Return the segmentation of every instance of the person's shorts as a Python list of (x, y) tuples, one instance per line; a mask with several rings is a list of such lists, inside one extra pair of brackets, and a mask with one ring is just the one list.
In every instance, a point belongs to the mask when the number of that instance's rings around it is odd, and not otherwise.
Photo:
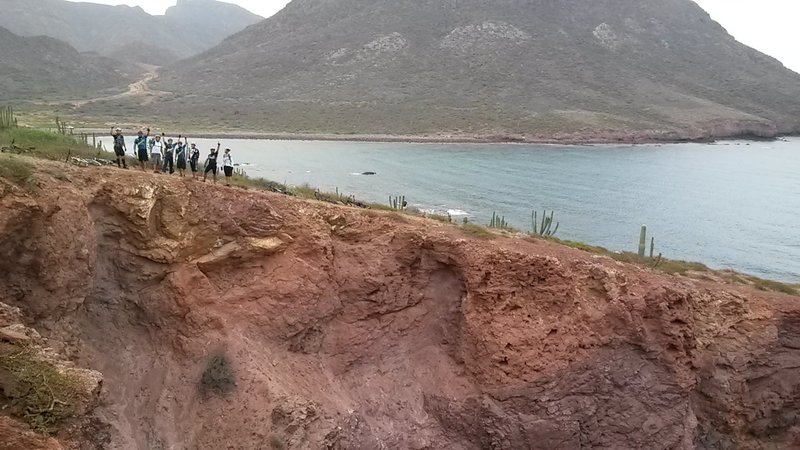
[(150, 158), (150, 160), (155, 166), (160, 167), (162, 164), (162, 155), (160, 154), (152, 154)]
[(224, 167), (224, 172), (226, 177), (232, 177), (233, 171), (233, 167), (227, 166)]
[(120, 157), (125, 156), (125, 152), (123, 148), (119, 147), (115, 147), (114, 150), (116, 156)]
[(148, 151), (145, 149), (139, 149), (138, 152), (138, 160), (141, 162), (145, 162), (149, 161)]
[(186, 169), (186, 160), (182, 158), (178, 158), (177, 161), (176, 165), (178, 169)]
[(193, 160), (190, 160), (191, 171), (193, 172), (197, 172), (198, 171), (197, 166), (197, 161)]
[(212, 163), (205, 166), (205, 173), (207, 173), (211, 172), (216, 175), (217, 171), (217, 167), (216, 163)]

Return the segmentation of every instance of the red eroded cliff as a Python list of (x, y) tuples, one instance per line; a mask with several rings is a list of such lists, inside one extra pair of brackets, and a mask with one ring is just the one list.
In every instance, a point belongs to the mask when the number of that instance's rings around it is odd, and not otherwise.
[[(0, 179), (0, 302), (22, 309), (26, 325), (35, 327), (53, 349), (79, 366), (103, 373), (103, 387), (95, 407), (66, 422), (57, 437), (64, 448), (231, 449), (384, 449), (789, 448), (800, 444), (800, 298), (738, 286), (665, 275), (545, 241), (533, 241), (512, 236), (483, 239), (467, 235), (454, 226), (393, 213), (353, 209), (277, 195), (105, 168), (81, 169), (37, 162), (38, 189), (23, 190)], [(0, 436), (22, 440), (21, 425), (7, 426), (0, 420)], [(211, 374), (210, 360), (229, 365)]]

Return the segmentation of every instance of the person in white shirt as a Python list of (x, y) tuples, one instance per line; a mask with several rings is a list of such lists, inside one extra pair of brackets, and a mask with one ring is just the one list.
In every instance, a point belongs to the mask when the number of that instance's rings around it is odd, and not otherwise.
[(226, 179), (226, 186), (230, 186), (230, 181), (232, 177), (234, 165), (233, 166), (232, 158), (230, 152), (230, 148), (226, 148), (223, 157), (223, 164), (224, 172)]
[(164, 146), (164, 144), (161, 139), (161, 136), (157, 135), (150, 145), (150, 159), (155, 173), (160, 173), (162, 164), (162, 157)]

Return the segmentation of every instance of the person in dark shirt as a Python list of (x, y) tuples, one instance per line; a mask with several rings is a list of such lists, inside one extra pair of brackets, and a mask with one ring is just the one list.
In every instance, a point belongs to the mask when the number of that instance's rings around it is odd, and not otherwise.
[(170, 175), (174, 173), (174, 146), (173, 141), (171, 138), (166, 141), (165, 148), (164, 159), (162, 169), (162, 173), (166, 173), (168, 169)]
[(175, 150), (176, 166), (180, 177), (185, 177), (185, 171), (187, 164), (187, 154), (186, 156), (187, 149), (185, 144), (181, 141), (179, 136), (179, 139), (175, 146)]
[(196, 179), (197, 177), (199, 157), (200, 157), (200, 152), (195, 143), (192, 143), (190, 153), (190, 165), (193, 179)]
[(125, 144), (124, 137), (120, 128), (112, 128), (111, 135), (113, 139), (113, 145), (118, 167), (123, 167), (127, 169), (125, 154), (127, 150)]
[(211, 147), (210, 152), (206, 160), (205, 169), (203, 178), (203, 182), (205, 182), (209, 172), (212, 172), (213, 178), (214, 183), (216, 184), (217, 176), (217, 159), (221, 145), (222, 144), (218, 143), (216, 149), (212, 148)]
[(147, 127), (147, 136), (140, 130), (137, 137), (134, 142), (134, 146), (137, 152), (137, 157), (141, 170), (144, 171), (146, 170), (146, 164), (149, 160), (148, 145), (148, 138), (151, 130)]

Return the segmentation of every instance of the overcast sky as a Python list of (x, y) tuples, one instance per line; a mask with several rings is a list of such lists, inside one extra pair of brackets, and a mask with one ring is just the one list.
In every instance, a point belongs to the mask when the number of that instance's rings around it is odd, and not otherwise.
[[(800, 41), (800, 0), (695, 0), (731, 33), (740, 41), (780, 60), (788, 67), (800, 73), (800, 51), (795, 47)], [(236, 3), (264, 17), (268, 17), (280, 10), (289, 1), (285, 0), (226, 0), (230, 3)], [(97, 3), (139, 5), (152, 14), (163, 14), (168, 7), (175, 4), (175, 0), (92, 0)]]

